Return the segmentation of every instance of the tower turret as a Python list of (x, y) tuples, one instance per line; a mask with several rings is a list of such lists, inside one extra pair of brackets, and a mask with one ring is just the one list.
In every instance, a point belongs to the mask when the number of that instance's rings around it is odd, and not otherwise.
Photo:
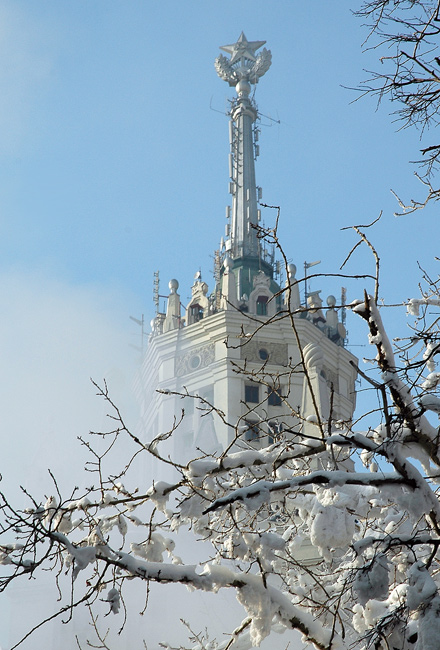
[(270, 444), (285, 431), (292, 435), (316, 435), (316, 426), (331, 414), (334, 419), (351, 420), (355, 401), (354, 389), (356, 360), (343, 346), (346, 331), (338, 319), (335, 297), (330, 296), (324, 308), (318, 291), (311, 291), (307, 285), (307, 306), (300, 302), (300, 289), (303, 278), (296, 279), (296, 266), (290, 262), (285, 269), (286, 279), (282, 290), (275, 278), (273, 253), (267, 251), (258, 231), (260, 193), (255, 176), (255, 158), (257, 154), (258, 113), (251, 89), (271, 66), (271, 53), (264, 48), (265, 41), (248, 41), (243, 32), (236, 43), (220, 48), (230, 56), (220, 55), (215, 63), (218, 75), (237, 91), (230, 108), (230, 188), (233, 202), (226, 212), (231, 222), (215, 256), (215, 290), (211, 292), (198, 269), (191, 290), (191, 297), (182, 315), (177, 281), (172, 279), (165, 313), (157, 313), (142, 370), (139, 385), (146, 439), (150, 440), (158, 434), (172, 430), (180, 423), (173, 439), (176, 457), (182, 460), (192, 457), (194, 450), (215, 454), (238, 441), (246, 445), (261, 446)]

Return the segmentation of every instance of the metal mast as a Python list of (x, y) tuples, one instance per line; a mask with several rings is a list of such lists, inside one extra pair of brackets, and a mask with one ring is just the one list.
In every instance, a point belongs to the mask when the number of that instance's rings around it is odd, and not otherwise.
[(269, 68), (271, 64), (271, 52), (265, 48), (256, 56), (255, 52), (264, 45), (265, 41), (248, 41), (242, 31), (237, 43), (220, 47), (230, 55), (230, 59), (221, 54), (216, 60), (215, 65), (218, 75), (236, 89), (237, 94), (232, 103), (230, 129), (231, 152), (230, 157), (230, 168), (232, 203), (231, 228), (225, 243), (227, 254), (234, 259), (249, 257), (259, 257), (259, 246), (256, 229), (251, 226), (258, 224), (257, 192), (254, 159), (257, 148), (255, 141), (253, 125), (258, 115), (256, 105), (250, 97), (252, 88), (251, 84), (256, 84)]

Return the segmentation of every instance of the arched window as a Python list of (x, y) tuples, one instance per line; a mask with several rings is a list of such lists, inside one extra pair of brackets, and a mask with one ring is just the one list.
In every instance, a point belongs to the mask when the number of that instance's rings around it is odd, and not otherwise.
[(257, 299), (256, 306), (256, 311), (257, 315), (262, 315), (266, 316), (267, 314), (267, 309), (268, 297), (263, 295), (259, 295)]

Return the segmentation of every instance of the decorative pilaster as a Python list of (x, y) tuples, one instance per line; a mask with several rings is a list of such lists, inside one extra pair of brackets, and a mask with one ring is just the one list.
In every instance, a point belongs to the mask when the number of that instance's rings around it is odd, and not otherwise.
[(220, 309), (224, 310), (237, 309), (238, 307), (236, 279), (232, 269), (233, 269), (233, 263), (230, 257), (226, 257), (224, 263), (224, 272), (222, 278), (222, 285)]

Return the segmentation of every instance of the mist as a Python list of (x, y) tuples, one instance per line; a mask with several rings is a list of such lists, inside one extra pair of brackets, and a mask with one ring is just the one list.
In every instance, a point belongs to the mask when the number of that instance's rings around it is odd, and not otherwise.
[[(129, 422), (136, 422), (136, 407), (131, 388), (138, 353), (129, 345), (137, 333), (130, 324), (128, 317), (132, 299), (110, 287), (89, 284), (77, 286), (57, 278), (43, 270), (26, 270), (10, 269), (0, 274), (0, 299), (2, 307), (0, 322), (1, 349), (0, 358), (2, 454), (0, 489), (15, 506), (27, 507), (31, 504), (19, 486), (24, 488), (39, 502), (43, 502), (47, 496), (56, 493), (52, 473), (63, 496), (67, 497), (75, 486), (82, 488), (92, 480), (83, 470), (88, 454), (77, 438), (86, 436), (90, 430), (101, 431), (108, 429), (107, 406), (97, 395), (90, 378), (100, 384), (106, 379), (111, 395)], [(6, 649), (39, 620), (56, 608), (57, 593), (49, 587), (52, 577), (40, 573), (39, 580), (23, 580), (3, 595), (0, 645)], [(52, 647), (46, 642), (56, 633), (46, 627), (41, 634), (30, 638), (22, 647), (36, 649)], [(66, 626), (60, 628), (74, 641)]]

